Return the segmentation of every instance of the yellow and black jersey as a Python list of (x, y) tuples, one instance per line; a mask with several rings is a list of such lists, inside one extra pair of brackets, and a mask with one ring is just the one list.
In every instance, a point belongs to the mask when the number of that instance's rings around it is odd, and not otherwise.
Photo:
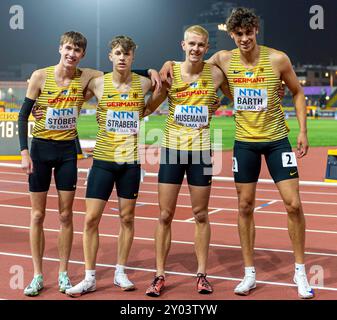
[(36, 101), (36, 105), (43, 113), (41, 120), (36, 120), (32, 135), (37, 138), (56, 140), (74, 140), (77, 136), (77, 131), (76, 127), (79, 114), (84, 101), (83, 92), (80, 80), (81, 74), (81, 70), (77, 69), (74, 77), (68, 87), (60, 87), (56, 84), (55, 77), (55, 66), (46, 67), (46, 81), (42, 92)]
[(280, 101), (278, 91), (281, 81), (273, 71), (269, 56), (270, 52), (269, 48), (264, 46), (260, 46), (260, 56), (258, 64), (251, 69), (245, 68), (240, 61), (240, 50), (234, 48), (227, 76), (231, 92), (234, 98), (234, 103), (236, 127), (235, 139), (239, 141), (245, 141), (266, 142), (279, 140), (286, 137), (289, 130), (286, 123)]
[(166, 123), (162, 146), (166, 148), (191, 151), (206, 150), (211, 148), (210, 139), (210, 123), (214, 110), (213, 106), (217, 98), (215, 89), (209, 64), (204, 64), (204, 68), (197, 81), (190, 83), (186, 83), (182, 81), (180, 64), (175, 64), (173, 68), (174, 74), (173, 83), (168, 93), (169, 113)]
[(135, 162), (139, 160), (138, 149), (138, 135), (140, 124), (140, 120), (142, 119), (145, 105), (144, 100), (144, 95), (142, 91), (140, 77), (136, 74), (132, 73), (132, 82), (130, 91), (127, 93), (121, 93), (115, 88), (112, 82), (112, 73), (104, 74), (104, 90), (102, 98), (99, 103), (97, 108), (99, 123), (99, 130), (97, 135), (97, 139), (94, 151), (94, 159), (115, 162)]

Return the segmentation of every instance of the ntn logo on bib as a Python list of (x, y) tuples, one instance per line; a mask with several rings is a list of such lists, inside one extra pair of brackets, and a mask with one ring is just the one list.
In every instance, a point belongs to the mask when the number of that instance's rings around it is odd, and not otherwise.
[(106, 131), (121, 134), (138, 134), (139, 130), (139, 111), (120, 111), (108, 110), (106, 118)]
[(268, 107), (268, 94), (267, 89), (247, 88), (242, 88), (234, 87), (234, 104), (235, 110), (240, 111), (266, 111)]
[(178, 105), (175, 107), (174, 118), (174, 119), (177, 124), (192, 128), (201, 128), (207, 126), (209, 122), (209, 116), (208, 107), (206, 106), (183, 105), (182, 105)]
[(78, 111), (77, 107), (64, 108), (60, 109), (48, 107), (47, 110), (46, 114), (45, 129), (50, 130), (72, 130), (76, 128), (77, 121), (78, 115)]

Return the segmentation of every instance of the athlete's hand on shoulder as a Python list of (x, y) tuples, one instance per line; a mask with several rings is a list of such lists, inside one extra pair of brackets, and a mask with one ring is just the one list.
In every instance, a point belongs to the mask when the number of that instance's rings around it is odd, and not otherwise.
[(166, 61), (163, 65), (159, 73), (160, 77), (162, 82), (166, 82), (170, 87), (172, 85), (173, 73), (173, 68), (174, 62), (172, 61)]
[(21, 166), (24, 171), (26, 171), (27, 174), (31, 174), (33, 171), (33, 163), (31, 159), (30, 155), (27, 149), (23, 150), (21, 152), (22, 159), (21, 160)]
[(162, 86), (162, 82), (159, 74), (157, 70), (153, 69), (149, 69), (148, 72), (149, 75), (151, 80), (152, 88), (153, 86), (155, 91), (156, 91), (160, 90)]
[(42, 119), (43, 115), (43, 111), (37, 106), (34, 106), (32, 110), (32, 114), (35, 119), (38, 120)]
[(304, 132), (300, 132), (297, 139), (297, 157), (300, 158), (304, 157), (308, 152), (309, 146), (307, 135), (308, 134)]

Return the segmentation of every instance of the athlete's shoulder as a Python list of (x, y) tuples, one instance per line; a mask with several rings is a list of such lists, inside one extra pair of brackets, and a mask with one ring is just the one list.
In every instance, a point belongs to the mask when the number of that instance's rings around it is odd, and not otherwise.
[(271, 62), (276, 63), (284, 63), (290, 60), (288, 56), (285, 52), (272, 48), (267, 48), (269, 53), (269, 55)]
[(216, 53), (219, 59), (224, 60), (231, 59), (231, 58), (233, 54), (233, 50), (221, 50)]
[(47, 74), (46, 68), (41, 68), (43, 69), (38, 69), (33, 72), (29, 80), (29, 82), (42, 83), (45, 81)]
[(101, 71), (89, 68), (80, 68), (81, 73), (81, 77), (86, 78), (93, 78), (101, 76), (103, 76), (103, 72)]

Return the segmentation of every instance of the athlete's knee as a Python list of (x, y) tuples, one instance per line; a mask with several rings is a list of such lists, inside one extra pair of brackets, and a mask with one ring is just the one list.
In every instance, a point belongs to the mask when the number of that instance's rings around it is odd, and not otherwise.
[(97, 229), (99, 224), (100, 218), (99, 216), (93, 214), (87, 213), (85, 219), (85, 224), (84, 229), (86, 230), (90, 230)]
[(206, 208), (202, 207), (195, 207), (192, 209), (196, 224), (197, 223), (207, 223), (208, 221), (208, 213)]
[(72, 216), (73, 218), (72, 211), (70, 210), (62, 210), (64, 211), (60, 212), (59, 216), (59, 220), (60, 222), (63, 226), (67, 226), (71, 224), (72, 222)]
[(133, 227), (134, 223), (134, 214), (133, 210), (131, 211), (128, 210), (127, 212), (121, 212), (120, 216), (120, 220), (121, 224), (122, 225), (126, 227)]
[(173, 221), (174, 212), (173, 210), (167, 209), (162, 209), (160, 213), (159, 223), (166, 226), (171, 225), (172, 219)]
[(284, 203), (288, 214), (292, 216), (297, 216), (301, 214), (302, 212), (302, 208), (301, 203), (299, 199), (291, 199), (293, 200), (285, 201)]
[(253, 214), (254, 210), (254, 205), (255, 201), (254, 200), (244, 199), (240, 199), (239, 202), (239, 214), (242, 216), (249, 216)]
[(44, 221), (45, 215), (45, 211), (41, 210), (32, 210), (31, 215), (31, 223), (37, 225), (42, 225)]

